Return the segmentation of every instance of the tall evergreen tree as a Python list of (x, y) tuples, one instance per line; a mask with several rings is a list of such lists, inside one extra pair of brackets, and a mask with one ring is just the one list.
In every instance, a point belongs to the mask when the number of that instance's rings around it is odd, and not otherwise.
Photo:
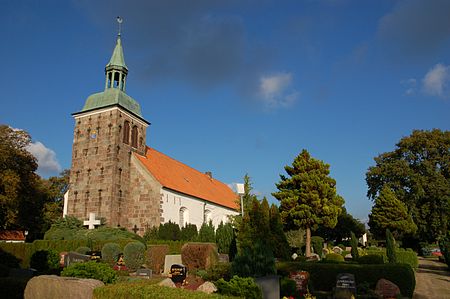
[(388, 187), (384, 186), (375, 201), (375, 204), (372, 209), (371, 214), (369, 214), (369, 222), (370, 232), (376, 237), (383, 238), (386, 229), (389, 229), (397, 238), (406, 233), (413, 233), (417, 230), (417, 226), (414, 223), (404, 203), (398, 200), (394, 192)]
[(321, 225), (328, 227), (334, 227), (337, 222), (337, 218), (344, 202), (342, 198), (336, 194), (336, 181), (329, 176), (329, 165), (319, 160), (313, 159), (305, 149), (294, 160), (291, 166), (285, 166), (285, 170), (288, 176), (280, 175), (281, 181), (275, 185), (280, 190), (272, 195), (280, 201), (280, 211), (281, 217), (287, 229), (303, 228), (306, 229), (306, 256), (309, 257), (311, 253), (310, 249), (311, 243), (311, 229)]
[(217, 243), (219, 253), (222, 253), (229, 254), (231, 245), (234, 238), (234, 231), (232, 225), (229, 223), (225, 223), (221, 222), (218, 227), (216, 231), (216, 245)]
[(201, 242), (210, 242), (214, 243), (216, 241), (215, 236), (215, 229), (213, 224), (211, 220), (208, 223), (204, 222), (201, 227), (198, 234), (198, 241)]
[(274, 256), (278, 258), (288, 258), (290, 254), (290, 247), (285, 234), (283, 230), (283, 226), (279, 212), (278, 207), (273, 203), (270, 208), (270, 217), (269, 221), (270, 231), (270, 241), (272, 245), (273, 249)]
[(388, 260), (389, 263), (396, 263), (397, 261), (395, 241), (395, 239), (390, 230), (388, 229), (386, 229), (386, 253)]
[(354, 233), (352, 231), (351, 233), (351, 252), (352, 258), (353, 260), (357, 260), (359, 258), (358, 245), (358, 241)]

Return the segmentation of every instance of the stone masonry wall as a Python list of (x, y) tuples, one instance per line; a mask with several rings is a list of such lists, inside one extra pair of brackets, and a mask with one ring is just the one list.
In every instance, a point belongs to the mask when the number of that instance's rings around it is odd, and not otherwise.
[[(133, 150), (142, 154), (145, 150), (145, 143), (146, 125), (128, 113), (117, 107), (103, 109), (75, 116), (75, 124), (72, 155), (72, 164), (70, 178), (70, 185), (67, 215), (74, 216), (81, 220), (86, 220), (90, 212), (96, 213), (96, 219), (105, 218), (107, 226), (127, 226), (127, 210), (126, 203), (130, 195), (130, 165)], [(136, 124), (139, 134), (139, 143), (137, 148), (131, 148), (131, 129), (128, 144), (124, 143), (123, 136), (124, 121), (129, 121), (132, 127)]]

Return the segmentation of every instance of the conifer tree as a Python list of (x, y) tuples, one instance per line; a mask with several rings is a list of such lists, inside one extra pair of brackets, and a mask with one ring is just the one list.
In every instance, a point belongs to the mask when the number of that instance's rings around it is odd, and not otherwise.
[(359, 258), (358, 245), (358, 241), (354, 233), (352, 231), (351, 233), (351, 252), (352, 258), (353, 260), (357, 260)]
[(385, 185), (376, 199), (370, 215), (369, 216), (369, 222), (370, 232), (377, 237), (384, 237), (384, 233), (388, 228), (397, 238), (406, 233), (414, 233), (417, 229), (417, 227), (413, 221), (411, 216), (408, 212), (405, 204), (398, 200), (394, 192), (388, 187)]
[(201, 242), (215, 242), (215, 229), (213, 224), (211, 220), (210, 219), (209, 223), (204, 222), (201, 227), (199, 231), (198, 237), (198, 241)]
[(386, 253), (388, 260), (389, 263), (396, 263), (397, 261), (397, 259), (395, 247), (395, 241), (394, 237), (388, 228), (387, 230), (386, 228)]
[(234, 233), (232, 225), (229, 223), (223, 224), (225, 223), (221, 222), (218, 227), (216, 231), (216, 245), (217, 243), (219, 253), (222, 253), (229, 254), (230, 250), (230, 247), (234, 237)]
[(343, 198), (336, 194), (336, 181), (329, 176), (329, 165), (319, 160), (312, 158), (307, 150), (303, 150), (294, 160), (291, 166), (285, 166), (285, 170), (288, 176), (280, 175), (281, 181), (275, 185), (280, 190), (272, 195), (280, 201), (280, 214), (285, 226), (288, 229), (303, 228), (306, 230), (306, 255), (308, 258), (311, 254), (310, 248), (311, 244), (311, 229), (321, 225), (332, 228), (336, 225), (338, 216), (344, 203)]
[(283, 225), (281, 221), (281, 218), (279, 213), (278, 208), (275, 204), (272, 204), (270, 208), (270, 217), (269, 222), (270, 230), (270, 241), (272, 245), (273, 249), (274, 256), (278, 258), (288, 258), (290, 254), (290, 247), (285, 234), (283, 230)]

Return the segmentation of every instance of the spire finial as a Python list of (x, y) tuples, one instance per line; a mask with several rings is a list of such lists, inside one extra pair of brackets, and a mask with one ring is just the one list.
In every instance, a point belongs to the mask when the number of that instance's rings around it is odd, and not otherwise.
[(119, 16), (117, 17), (118, 27), (118, 36), (121, 36), (121, 29), (123, 21), (123, 19)]

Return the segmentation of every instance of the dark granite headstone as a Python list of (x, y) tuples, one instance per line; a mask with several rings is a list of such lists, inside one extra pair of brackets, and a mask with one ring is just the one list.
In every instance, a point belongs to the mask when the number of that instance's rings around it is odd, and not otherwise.
[(349, 298), (349, 299), (356, 296), (356, 283), (354, 275), (349, 273), (340, 273), (339, 275), (338, 273), (336, 280), (335, 297), (344, 298)]
[(171, 278), (174, 283), (182, 283), (185, 281), (187, 274), (187, 267), (181, 264), (173, 264), (170, 269), (169, 273), (169, 277)]
[(308, 286), (309, 277), (309, 273), (306, 271), (300, 271), (296, 272), (292, 272), (288, 275), (290, 279), (295, 281), (296, 283), (296, 289), (301, 297), (308, 293), (307, 284)]
[(152, 276), (152, 270), (150, 269), (138, 269), (136, 272), (136, 276), (138, 277), (150, 279)]
[(66, 267), (73, 263), (89, 261), (90, 260), (90, 256), (77, 253), (78, 252), (70, 252), (65, 255), (64, 258), (64, 267)]

